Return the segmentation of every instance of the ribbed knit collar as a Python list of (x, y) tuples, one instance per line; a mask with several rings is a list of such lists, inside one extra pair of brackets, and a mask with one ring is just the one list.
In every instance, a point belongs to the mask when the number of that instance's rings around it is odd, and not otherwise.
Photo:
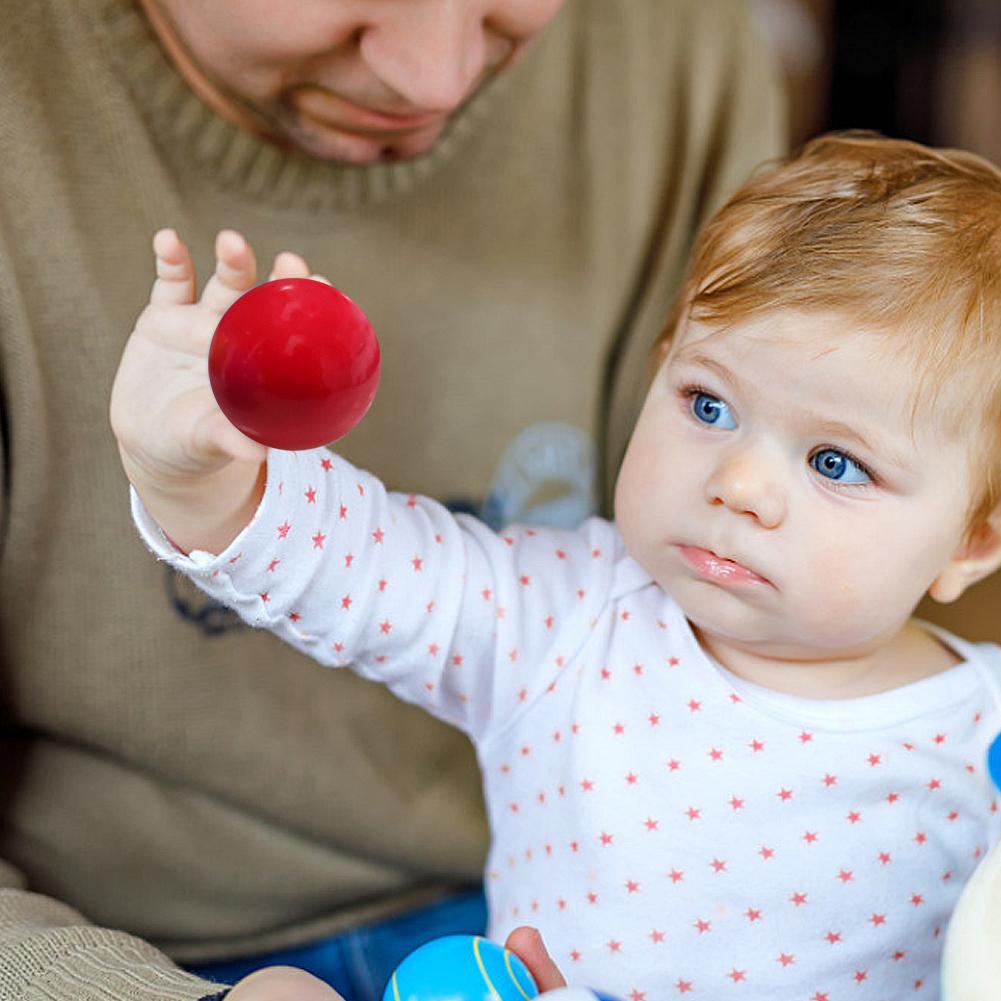
[(113, 66), (128, 86), (142, 114), (168, 154), (197, 166), (206, 175), (206, 181), (239, 195), (281, 206), (323, 209), (378, 202), (407, 192), (451, 158), (478, 126), (517, 68), (488, 82), (454, 118), (447, 131), (428, 154), (413, 160), (359, 167), (338, 164), (283, 149), (241, 129), (216, 115), (190, 88), (169, 61), (149, 25), (132, 0), (95, 0), (87, 6)]

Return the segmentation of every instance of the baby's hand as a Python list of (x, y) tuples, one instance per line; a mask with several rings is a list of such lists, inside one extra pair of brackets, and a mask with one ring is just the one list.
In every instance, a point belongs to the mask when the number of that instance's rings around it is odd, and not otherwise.
[[(153, 239), (157, 276), (149, 299), (126, 345), (112, 390), (110, 416), (125, 471), (149, 511), (172, 540), (185, 552), (195, 548), (218, 552), (234, 538), (251, 517), (263, 491), (263, 471), (267, 448), (247, 438), (230, 424), (217, 405), (208, 381), (207, 357), (212, 335), (224, 311), (257, 280), (253, 250), (240, 234), (225, 230), (216, 237), (216, 267), (200, 298), (196, 298), (195, 274), (189, 251), (173, 230), (160, 230)], [(309, 268), (298, 255), (286, 253), (277, 256), (271, 278), (309, 277)]]

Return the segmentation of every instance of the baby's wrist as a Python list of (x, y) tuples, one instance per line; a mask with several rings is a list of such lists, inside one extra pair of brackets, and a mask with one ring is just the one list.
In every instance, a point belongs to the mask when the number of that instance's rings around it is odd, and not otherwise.
[(264, 495), (267, 476), (267, 464), (234, 460), (215, 472), (193, 479), (157, 482), (139, 476), (129, 477), (145, 509), (164, 534), (177, 549), (186, 554), (196, 550), (217, 554), (225, 550), (251, 521)]

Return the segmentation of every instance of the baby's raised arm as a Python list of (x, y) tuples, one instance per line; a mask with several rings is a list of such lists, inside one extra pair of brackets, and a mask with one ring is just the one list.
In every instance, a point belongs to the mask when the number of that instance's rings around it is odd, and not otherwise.
[[(153, 239), (157, 275), (148, 304), (139, 317), (122, 356), (112, 392), (110, 414), (125, 472), (151, 515), (180, 550), (220, 552), (250, 520), (263, 493), (266, 448), (241, 434), (222, 414), (210, 389), (206, 360), (213, 332), (224, 311), (256, 281), (256, 263), (251, 247), (238, 232), (222, 231), (215, 240), (216, 269), (198, 298), (194, 268), (188, 249), (173, 230), (160, 230)], [(276, 257), (271, 278), (310, 276), (304, 260), (287, 252)]]

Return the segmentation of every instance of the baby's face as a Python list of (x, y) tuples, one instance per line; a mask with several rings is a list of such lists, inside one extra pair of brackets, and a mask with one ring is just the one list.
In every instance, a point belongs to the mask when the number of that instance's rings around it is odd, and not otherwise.
[(616, 492), (616, 516), (629, 551), (677, 601), (687, 616), (706, 636), (766, 657), (814, 660), (866, 653), (896, 633), (937, 576), (962, 545), (971, 495), (968, 441), (949, 433), (931, 406), (909, 413), (917, 376), (908, 362), (891, 356), (883, 337), (840, 315), (781, 311), (747, 320), (722, 333), (693, 323), (679, 336), (650, 389), (623, 464)]

